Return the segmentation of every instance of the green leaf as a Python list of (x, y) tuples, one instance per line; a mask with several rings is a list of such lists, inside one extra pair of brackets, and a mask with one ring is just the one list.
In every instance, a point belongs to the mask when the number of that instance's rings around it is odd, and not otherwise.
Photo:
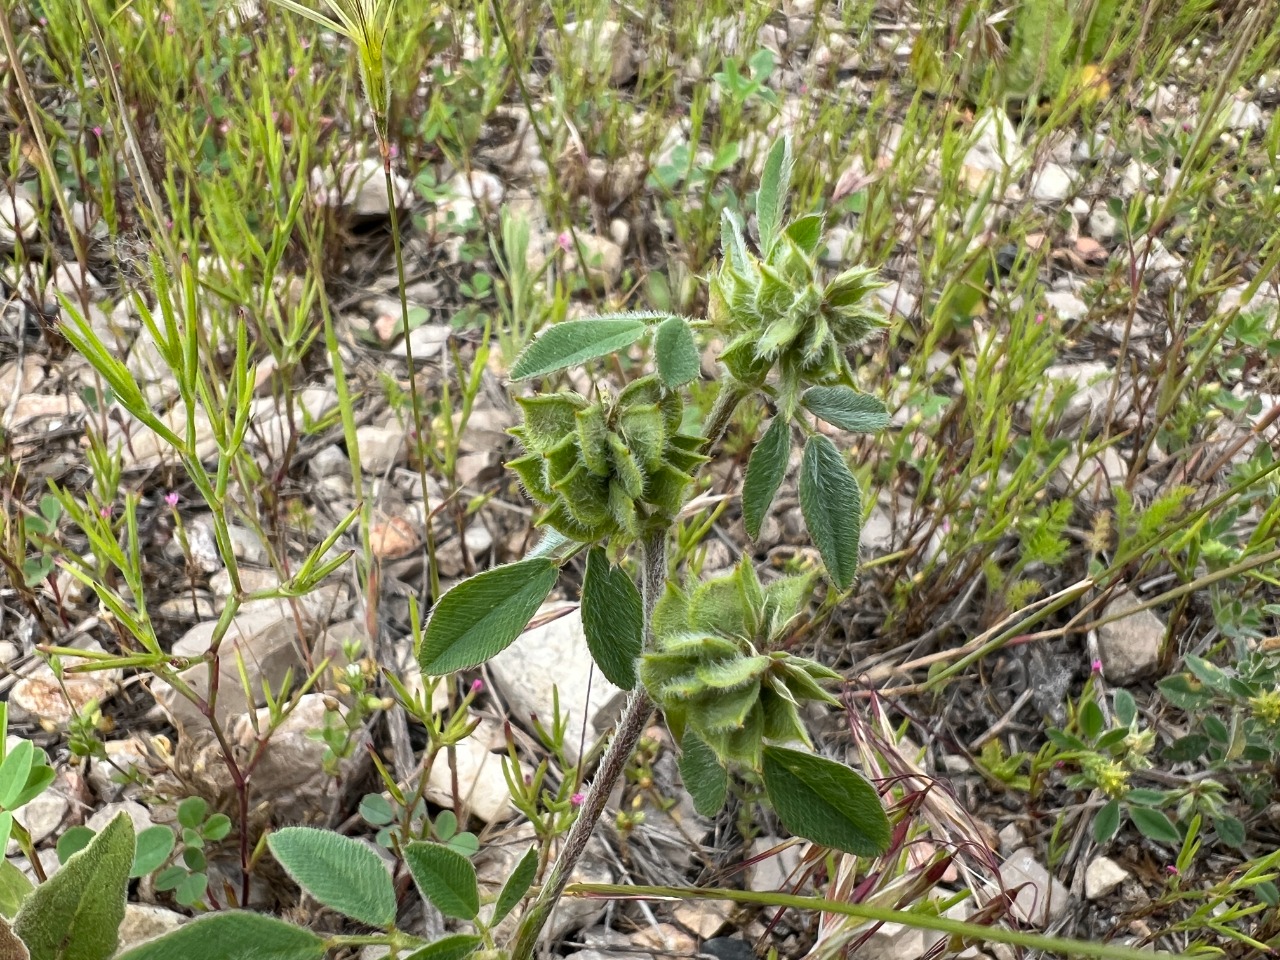
[(22, 903), (33, 889), (31, 882), (14, 863), (6, 859), (0, 859), (0, 915), (10, 919), (17, 913)]
[(1120, 687), (1113, 692), (1113, 701), (1116, 717), (1119, 725), (1127, 728), (1133, 723), (1137, 712), (1136, 701), (1130, 692)]
[(781, 139), (774, 144), (766, 158), (756, 199), (756, 209), (761, 251), (767, 258), (779, 235), (787, 201), (793, 164), (791, 140), (789, 136)]
[(714, 816), (723, 807), (727, 794), (729, 781), (727, 772), (717, 759), (711, 748), (695, 734), (687, 732), (680, 744), (681, 752), (678, 763), (682, 781), (693, 800), (695, 809), (699, 814), (709, 817)]
[(8, 811), (0, 811), (0, 841), (3, 841), (6, 847), (11, 837), (13, 824), (14, 823), (12, 814)]
[(496, 901), (493, 917), (490, 922), (490, 927), (496, 927), (515, 907), (529, 890), (536, 876), (539, 856), (535, 845), (528, 850), (504, 885)]
[(445, 915), (456, 919), (473, 920), (479, 912), (479, 894), (475, 868), (465, 856), (443, 846), (419, 841), (409, 844), (404, 851), (405, 860), (420, 892)]
[(67, 829), (57, 841), (55, 848), (60, 864), (65, 864), (70, 857), (87, 847), (95, 835), (93, 830), (84, 826), (75, 826)]
[(511, 376), (515, 381), (542, 376), (610, 354), (627, 347), (644, 335), (650, 321), (662, 315), (637, 314), (562, 322), (549, 327), (523, 351), (512, 367)]
[(498, 654), (519, 636), (554, 586), (558, 575), (558, 566), (548, 558), (534, 558), (490, 569), (460, 583), (445, 594), (436, 606), (428, 623), (420, 654), (420, 665), (425, 675), (440, 676), (478, 665)]
[(1135, 825), (1144, 836), (1154, 841), (1172, 844), (1181, 844), (1182, 838), (1178, 831), (1165, 814), (1160, 811), (1148, 807), (1134, 806), (1129, 808), (1129, 814)]
[(890, 826), (878, 794), (867, 780), (849, 768), (831, 760), (788, 748), (765, 745), (763, 752), (763, 777), (767, 795), (783, 824), (791, 833), (819, 844), (861, 856), (877, 855), (887, 850), (890, 840)]
[(389, 801), (380, 794), (368, 794), (363, 797), (359, 806), (359, 812), (366, 822), (373, 826), (385, 826), (395, 821), (395, 813)]
[(643, 642), (643, 614), (642, 599), (631, 577), (620, 567), (612, 567), (603, 548), (594, 547), (588, 553), (582, 593), (582, 620), (587, 643), (592, 657), (605, 677), (621, 689), (631, 690), (636, 684), (636, 661), (641, 654)]
[(169, 856), (175, 846), (175, 837), (170, 827), (162, 825), (156, 825), (145, 829), (137, 835), (136, 850), (130, 874), (131, 878), (142, 877), (159, 868)]
[(1213, 825), (1220, 839), (1227, 845), (1237, 849), (1243, 846), (1246, 838), (1246, 831), (1243, 822), (1234, 816), (1225, 815), (1213, 820)]
[(701, 365), (697, 347), (691, 328), (681, 316), (671, 316), (658, 325), (654, 341), (654, 353), (659, 374), (664, 384), (671, 389), (687, 384), (699, 376)]
[(804, 407), (819, 418), (844, 430), (861, 433), (869, 433), (881, 430), (890, 422), (887, 410), (880, 400), (872, 396), (860, 393), (845, 385), (811, 387), (802, 395), (801, 402)]
[(815, 253), (821, 240), (824, 223), (824, 217), (819, 214), (811, 214), (798, 218), (789, 224), (785, 230), (786, 236), (807, 254), (811, 255)]
[(0, 765), (0, 807), (10, 810), (14, 809), (14, 802), (25, 787), (32, 762), (34, 751), (34, 746), (29, 740), (19, 740)]
[(180, 825), (187, 828), (194, 829), (198, 828), (203, 821), (208, 809), (207, 801), (203, 797), (193, 796), (185, 799), (178, 805), (177, 818)]
[(1184, 736), (1174, 741), (1162, 751), (1162, 757), (1166, 762), (1175, 763), (1188, 762), (1196, 760), (1208, 749), (1210, 742), (1207, 736), (1193, 733)]
[(1115, 836), (1119, 829), (1121, 815), (1120, 804), (1118, 800), (1112, 799), (1099, 810), (1095, 817), (1092, 827), (1094, 841), (1099, 844), (1105, 844)]
[(26, 945), (33, 960), (106, 960), (114, 954), (118, 943), (117, 930), (124, 916), (129, 870), (134, 856), (134, 827), (128, 815), (121, 813), (110, 822), (85, 849), (76, 854), (56, 873), (27, 896), (14, 921), (14, 931)]
[(742, 503), (744, 523), (747, 533), (753, 540), (758, 538), (763, 521), (786, 474), (790, 448), (790, 423), (784, 416), (779, 415), (774, 417), (767, 431), (753, 449), (747, 468), (743, 486)]
[(444, 810), (437, 816), (434, 826), (435, 835), (441, 842), (448, 842), (457, 832), (458, 823), (456, 815), (450, 810)]
[(12, 930), (7, 921), (0, 919), (0, 960), (29, 960), (29, 953), (26, 947)]
[(457, 934), (444, 937), (406, 956), (404, 960), (461, 960), (476, 950), (483, 942), (483, 937), (472, 934)]
[(208, 915), (185, 925), (177, 930), (145, 943), (119, 956), (116, 960), (173, 960), (176, 956), (186, 960), (324, 960), (327, 951), (325, 941), (314, 934), (280, 920), (260, 914), (238, 911), (227, 911)]
[(27, 775), (27, 781), (25, 786), (14, 801), (13, 810), (20, 807), (42, 793), (52, 783), (56, 776), (56, 771), (45, 763), (43, 751), (37, 751), (34, 758), (35, 762)]
[(817, 433), (807, 440), (802, 460), (799, 482), (799, 497), (803, 516), (811, 538), (821, 555), (833, 582), (843, 590), (852, 584), (857, 569), (862, 510), (860, 486), (832, 441)]
[(317, 901), (355, 920), (380, 928), (390, 928), (395, 922), (396, 898), (391, 876), (380, 857), (366, 845), (332, 831), (305, 827), (288, 827), (276, 831), (268, 837), (268, 846), (275, 857), (294, 880)]

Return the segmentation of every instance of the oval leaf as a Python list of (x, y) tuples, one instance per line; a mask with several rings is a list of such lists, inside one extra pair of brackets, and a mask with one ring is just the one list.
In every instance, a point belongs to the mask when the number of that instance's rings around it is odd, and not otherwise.
[(0, 766), (0, 807), (10, 810), (14, 809), (14, 802), (25, 787), (32, 764), (34, 746), (29, 740), (21, 740), (8, 752)]
[(33, 960), (105, 960), (114, 954), (118, 943), (117, 930), (124, 917), (129, 873), (134, 853), (134, 827), (129, 817), (122, 812), (47, 881), (34, 889), (24, 902), (15, 919), (13, 929), (26, 945)]
[(827, 437), (815, 434), (807, 441), (802, 460), (799, 482), (799, 497), (803, 516), (810, 536), (821, 555), (832, 581), (843, 590), (852, 584), (857, 569), (862, 511), (860, 487), (840, 453)]
[(460, 583), (445, 594), (436, 606), (428, 623), (420, 654), (420, 664), (425, 675), (438, 676), (482, 664), (510, 645), (521, 633), (556, 583), (559, 568), (550, 559), (534, 558), (487, 570)]
[(1121, 813), (1119, 801), (1113, 798), (1097, 812), (1093, 824), (1093, 835), (1095, 842), (1101, 845), (1112, 839), (1119, 830)]
[(536, 877), (538, 862), (537, 846), (528, 850), (504, 885), (497, 899), (493, 916), (490, 921), (490, 927), (496, 927), (514, 908), (528, 891)]
[(294, 880), (319, 902), (351, 918), (375, 927), (390, 928), (395, 922), (396, 899), (391, 876), (380, 857), (370, 848), (356, 840), (331, 831), (304, 827), (290, 827), (278, 830), (269, 836), (268, 845), (275, 857)]
[(142, 877), (156, 870), (165, 862), (175, 845), (175, 837), (171, 829), (164, 825), (156, 825), (143, 830), (137, 835), (135, 856), (130, 874), (131, 878)]
[(475, 868), (465, 856), (444, 846), (419, 841), (409, 844), (404, 851), (405, 860), (414, 879), (422, 894), (436, 906), (444, 915), (458, 919), (473, 920), (479, 912), (479, 893)]
[(640, 338), (648, 328), (647, 320), (655, 318), (643, 315), (608, 318), (593, 318), (558, 323), (548, 328), (524, 350), (512, 367), (511, 376), (515, 381), (544, 375), (613, 353), (630, 345)]
[(1129, 814), (1135, 825), (1142, 834), (1153, 841), (1179, 845), (1182, 841), (1182, 837), (1164, 813), (1147, 807), (1134, 806), (1129, 808)]
[(875, 397), (857, 392), (846, 386), (818, 386), (807, 389), (801, 399), (802, 405), (817, 417), (844, 430), (862, 433), (877, 432), (889, 424), (889, 415), (883, 403)]
[(887, 849), (890, 841), (890, 826), (878, 794), (868, 781), (851, 769), (831, 760), (788, 748), (765, 746), (763, 750), (763, 777), (767, 795), (783, 824), (791, 833), (819, 844), (862, 856), (878, 855)]
[(681, 779), (693, 800), (696, 812), (707, 817), (712, 817), (723, 807), (728, 791), (728, 775), (710, 747), (701, 739), (691, 732), (686, 732), (680, 744), (681, 752), (678, 762)]
[(790, 423), (784, 416), (775, 416), (768, 429), (753, 450), (748, 464), (743, 486), (742, 503), (744, 523), (747, 533), (753, 540), (758, 537), (763, 521), (786, 474), (790, 448)]
[(176, 956), (186, 960), (323, 960), (326, 954), (325, 941), (314, 934), (280, 920), (260, 914), (238, 911), (227, 911), (206, 916), (185, 925), (177, 930), (149, 941), (120, 955), (116, 960), (173, 960)]
[(404, 960), (461, 960), (476, 950), (483, 942), (483, 937), (472, 934), (457, 934), (444, 937), (408, 955)]
[(636, 682), (636, 661), (641, 654), (643, 641), (643, 610), (641, 596), (630, 576), (621, 567), (612, 567), (603, 548), (593, 547), (588, 555), (582, 593), (582, 621), (588, 647), (593, 659), (605, 677), (621, 689), (632, 690)]
[(697, 347), (691, 328), (681, 316), (670, 316), (658, 325), (654, 342), (654, 352), (659, 375), (666, 386), (672, 389), (687, 384), (699, 376), (701, 364)]
[(18, 912), (22, 903), (33, 889), (31, 882), (12, 861), (0, 858), (0, 916), (11, 918)]

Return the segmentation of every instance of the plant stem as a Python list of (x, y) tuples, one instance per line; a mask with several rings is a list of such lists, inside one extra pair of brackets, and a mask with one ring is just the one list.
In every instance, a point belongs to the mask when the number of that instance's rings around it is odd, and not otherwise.
[[(637, 685), (630, 696), (608, 749), (599, 767), (560, 854), (535, 899), (521, 920), (511, 951), (512, 960), (531, 960), (541, 933), (570, 878), (570, 874), (585, 850), (607, 802), (652, 714), (653, 704), (641, 685)], [(664, 528), (644, 541), (642, 548), (642, 588), (646, 649), (652, 645), (652, 612), (664, 587), (668, 572), (667, 553), (668, 530)]]

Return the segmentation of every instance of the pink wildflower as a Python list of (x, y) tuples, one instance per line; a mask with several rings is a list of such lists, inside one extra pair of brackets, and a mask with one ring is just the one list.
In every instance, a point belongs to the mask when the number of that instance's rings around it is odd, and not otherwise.
[(585, 800), (585, 795), (580, 792), (576, 792), (570, 798), (570, 803), (575, 808), (581, 807)]
[(170, 491), (165, 495), (165, 503), (171, 508), (176, 507), (180, 499), (178, 493), (176, 490)]

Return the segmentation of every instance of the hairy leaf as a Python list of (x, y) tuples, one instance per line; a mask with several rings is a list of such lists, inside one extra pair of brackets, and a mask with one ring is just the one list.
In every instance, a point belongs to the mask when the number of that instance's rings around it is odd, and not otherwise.
[(420, 841), (409, 844), (405, 849), (404, 855), (410, 871), (421, 893), (445, 915), (456, 919), (473, 920), (479, 912), (479, 894), (475, 868), (464, 855), (440, 845)]
[(683, 782), (694, 802), (695, 809), (699, 814), (709, 817), (714, 816), (723, 806), (728, 792), (728, 775), (710, 747), (694, 733), (686, 733), (680, 745), (681, 749), (678, 765)]
[(502, 888), (495, 904), (494, 913), (490, 921), (490, 926), (495, 927), (512, 911), (528, 891), (536, 877), (539, 857), (537, 847), (533, 846), (528, 850)]
[(460, 960), (472, 953), (483, 943), (483, 937), (473, 934), (457, 934), (444, 937), (406, 956), (404, 960)]
[(742, 502), (744, 524), (748, 534), (753, 540), (758, 538), (763, 521), (786, 474), (790, 444), (790, 423), (784, 416), (775, 416), (768, 429), (752, 451), (743, 485)]
[(631, 690), (636, 684), (636, 662), (641, 653), (643, 642), (643, 609), (641, 596), (630, 576), (621, 567), (612, 567), (603, 548), (594, 547), (588, 553), (582, 593), (582, 620), (587, 643), (592, 657), (605, 677), (621, 689)]
[(119, 956), (116, 960), (224, 960), (324, 960), (326, 953), (325, 941), (313, 933), (269, 916), (241, 911), (227, 911), (208, 915), (185, 925), (177, 930), (145, 943)]
[(511, 372), (512, 379), (519, 380), (542, 376), (610, 354), (627, 347), (645, 334), (649, 321), (665, 315), (623, 315), (612, 317), (601, 317), (558, 323), (548, 328), (524, 350), (513, 366)]
[(697, 346), (688, 322), (678, 316), (671, 316), (658, 325), (654, 341), (654, 352), (659, 374), (664, 384), (671, 389), (687, 384), (699, 376), (701, 366)]
[(763, 777), (767, 795), (783, 824), (791, 833), (819, 844), (861, 856), (878, 855), (886, 850), (890, 841), (890, 826), (878, 794), (868, 781), (854, 771), (834, 761), (790, 748), (766, 746), (763, 751)]
[(425, 675), (440, 676), (483, 663), (510, 645), (521, 633), (554, 586), (558, 575), (558, 566), (548, 558), (534, 558), (490, 569), (464, 581), (445, 593), (436, 606), (427, 625), (420, 655), (420, 664)]
[(875, 397), (857, 392), (846, 385), (810, 387), (803, 395), (801, 401), (804, 407), (819, 418), (840, 428), (853, 432), (868, 433), (883, 429), (889, 422), (888, 413), (883, 403)]
[(833, 443), (824, 436), (815, 433), (806, 444), (802, 460), (799, 484), (799, 497), (802, 511), (809, 534), (822, 557), (832, 581), (842, 589), (850, 587), (856, 574), (862, 516), (861, 491), (857, 481)]
[(767, 258), (779, 235), (787, 202), (793, 165), (792, 149), (790, 137), (784, 137), (775, 143), (766, 158), (756, 199), (756, 209), (761, 251)]
[(395, 922), (396, 898), (391, 876), (379, 856), (367, 846), (352, 838), (327, 830), (304, 827), (288, 827), (276, 831), (268, 837), (268, 845), (276, 859), (303, 889), (321, 903), (351, 918), (374, 927), (390, 928)]

